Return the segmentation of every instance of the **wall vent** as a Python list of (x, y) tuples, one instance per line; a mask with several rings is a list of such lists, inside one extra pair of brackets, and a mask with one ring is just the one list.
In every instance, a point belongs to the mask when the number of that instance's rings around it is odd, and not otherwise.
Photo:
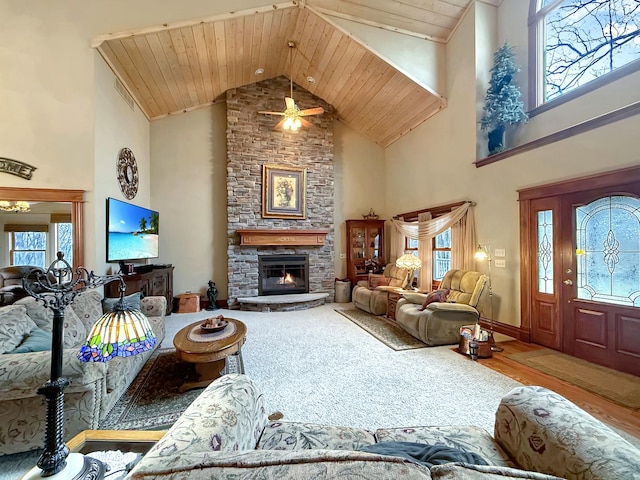
[(132, 110), (136, 109), (135, 108), (135, 102), (133, 98), (129, 93), (123, 83), (116, 77), (115, 80), (115, 88), (120, 94)]

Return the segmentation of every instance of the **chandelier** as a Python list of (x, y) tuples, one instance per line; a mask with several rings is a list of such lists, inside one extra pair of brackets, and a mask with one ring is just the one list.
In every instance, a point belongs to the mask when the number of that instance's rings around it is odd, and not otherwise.
[(30, 212), (30, 206), (28, 202), (24, 201), (17, 201), (13, 203), (5, 200), (0, 200), (0, 210), (8, 212)]

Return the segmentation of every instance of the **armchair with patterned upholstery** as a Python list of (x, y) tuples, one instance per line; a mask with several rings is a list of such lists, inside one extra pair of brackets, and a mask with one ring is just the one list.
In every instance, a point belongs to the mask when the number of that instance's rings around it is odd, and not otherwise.
[[(478, 321), (480, 313), (488, 295), (487, 276), (478, 272), (454, 269), (447, 272), (443, 278), (439, 288), (438, 294), (445, 295), (446, 301), (437, 297), (435, 291), (429, 294), (407, 293), (398, 301), (395, 316), (396, 321), (401, 327), (414, 336), (429, 345), (443, 345), (459, 343), (460, 333), (460, 327), (474, 324)], [(435, 297), (436, 301), (430, 302)]]

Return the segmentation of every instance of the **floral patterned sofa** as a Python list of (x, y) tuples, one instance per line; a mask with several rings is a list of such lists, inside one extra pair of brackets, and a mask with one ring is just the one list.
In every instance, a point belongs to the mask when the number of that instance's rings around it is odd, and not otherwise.
[[(36, 390), (50, 379), (52, 312), (30, 296), (0, 309), (0, 455), (22, 452), (43, 447), (46, 412), (45, 400)], [(104, 418), (138, 373), (152, 352), (126, 358), (118, 357), (106, 363), (82, 363), (76, 357), (80, 347), (94, 323), (103, 313), (101, 294), (93, 289), (77, 296), (73, 303), (66, 308), (63, 336), (64, 351), (62, 373), (71, 383), (65, 390), (65, 412), (66, 440), (86, 429), (97, 429), (100, 420)], [(165, 335), (164, 316), (166, 309), (166, 299), (162, 297), (146, 297), (141, 300), (140, 310), (147, 316), (160, 344)], [(48, 350), (32, 351), (28, 348), (23, 348), (27, 341), (38, 336), (43, 339), (40, 347)], [(16, 348), (27, 352), (13, 353)]]
[[(281, 421), (268, 421), (262, 397), (254, 382), (247, 375), (231, 374), (216, 380), (196, 399), (166, 434), (142, 459), (126, 478), (131, 479), (298, 479), (317, 478), (366, 479), (498, 479), (519, 478), (544, 479), (563, 478), (580, 480), (611, 479), (640, 479), (640, 451), (603, 424), (561, 396), (541, 387), (519, 387), (507, 394), (497, 409), (494, 436), (478, 427), (413, 427), (380, 429), (374, 432), (363, 429)], [(410, 442), (451, 447), (480, 455), (489, 465), (453, 463), (428, 467), (402, 458), (358, 451), (360, 448), (388, 441)]]

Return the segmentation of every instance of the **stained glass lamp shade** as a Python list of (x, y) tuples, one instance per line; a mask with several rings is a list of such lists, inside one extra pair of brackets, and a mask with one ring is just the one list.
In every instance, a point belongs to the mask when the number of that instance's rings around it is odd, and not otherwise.
[(95, 324), (88, 336), (87, 341), (81, 348), (77, 358), (84, 362), (106, 362), (117, 356), (127, 357), (135, 355), (151, 349), (155, 346), (157, 341), (147, 318), (139, 310), (135, 310), (125, 303), (122, 299), (116, 303), (113, 311), (105, 313)]

